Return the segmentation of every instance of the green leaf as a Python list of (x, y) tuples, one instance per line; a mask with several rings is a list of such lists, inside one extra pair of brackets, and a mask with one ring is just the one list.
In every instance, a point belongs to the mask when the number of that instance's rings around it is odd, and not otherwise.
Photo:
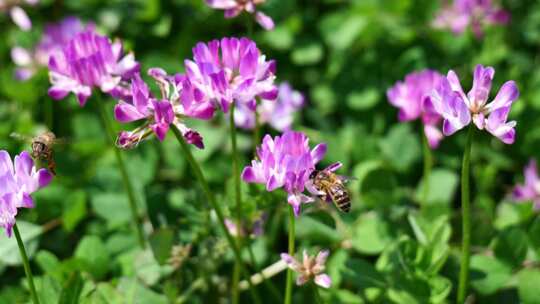
[(411, 131), (411, 127), (407, 124), (397, 124), (391, 128), (387, 136), (380, 141), (380, 148), (383, 155), (396, 170), (404, 172), (410, 168), (413, 164), (415, 162), (419, 160), (421, 155), (420, 142), (418, 138), (419, 136), (415, 134)]
[(352, 245), (358, 252), (369, 255), (375, 255), (383, 251), (384, 248), (389, 244), (392, 239), (390, 228), (387, 223), (380, 218), (376, 213), (367, 213), (360, 217), (355, 225), (353, 234)]
[(531, 218), (534, 214), (534, 210), (531, 203), (523, 203), (517, 204), (513, 202), (504, 202), (498, 205), (497, 212), (497, 216), (495, 220), (495, 227), (501, 230), (511, 226), (517, 225)]
[(493, 257), (481, 255), (475, 255), (471, 257), (470, 272), (471, 284), (476, 291), (484, 295), (488, 295), (494, 293), (505, 285), (511, 276), (511, 267)]
[(116, 227), (121, 226), (127, 223), (131, 220), (130, 212), (125, 212), (130, 209), (127, 197), (124, 193), (98, 193), (92, 196), (91, 202), (93, 211), (99, 216), (107, 221), (109, 227)]
[(121, 278), (117, 289), (123, 294), (123, 304), (143, 304), (147, 303), (158, 304), (167, 304), (168, 302), (166, 297), (155, 292), (145, 287), (141, 284), (135, 279), (131, 278)]
[(522, 304), (540, 304), (540, 271), (535, 269), (524, 269), (518, 273), (518, 293)]
[(62, 216), (62, 222), (64, 229), (69, 232), (72, 232), (80, 221), (86, 216), (86, 193), (81, 190), (72, 192), (67, 198), (66, 201), (66, 205), (64, 208)]
[(164, 276), (169, 274), (173, 271), (172, 266), (168, 265), (161, 266), (155, 259), (151, 251), (147, 249), (138, 253), (133, 261), (134, 265), (134, 269), (136, 274), (139, 279), (147, 285), (151, 286), (155, 284)]
[[(429, 187), (428, 191), (427, 200), (425, 200), (425, 203), (430, 204), (443, 204), (447, 205), (453, 200), (458, 184), (459, 179), (456, 173), (452, 171), (444, 169), (434, 169), (429, 176), (428, 183)], [(420, 202), (424, 203), (423, 197), (424, 193), (424, 185), (425, 183), (423, 179), (417, 188), (416, 195), (416, 200)]]
[(343, 10), (326, 16), (320, 23), (320, 29), (326, 43), (332, 48), (338, 50), (344, 50), (351, 46), (359, 34), (367, 26), (367, 21), (360, 15), (351, 14), (347, 11)]
[(387, 283), (385, 277), (378, 271), (373, 267), (373, 264), (361, 259), (353, 258), (346, 262), (346, 267), (343, 268), (342, 273), (344, 277), (344, 281), (355, 285), (360, 289), (366, 289), (371, 287), (382, 288), (387, 288)]
[(157, 230), (150, 236), (149, 241), (152, 251), (156, 260), (160, 265), (164, 265), (166, 263), (170, 256), (174, 240), (174, 231), (169, 228), (163, 228), (158, 230)]
[(537, 217), (531, 226), (528, 234), (531, 246), (535, 249), (537, 254), (538, 258), (540, 258), (540, 217)]
[(109, 254), (106, 247), (100, 238), (96, 236), (85, 236), (79, 243), (75, 251), (75, 257), (79, 259), (83, 264), (85, 270), (97, 279), (103, 278), (107, 273), (109, 269), (110, 260), (109, 259)]
[(78, 304), (80, 296), (82, 291), (83, 285), (83, 280), (79, 272), (77, 272), (72, 274), (64, 286), (60, 295), (59, 304)]
[(41, 250), (36, 254), (35, 259), (36, 262), (44, 273), (48, 273), (49, 274), (58, 271), (58, 270), (60, 266), (60, 262), (58, 258), (52, 253), (48, 251), (42, 250)]
[[(43, 232), (42, 227), (28, 222), (21, 221), (17, 221), (17, 225), (29, 259), (33, 256), (37, 249), (38, 245), (38, 238)], [(14, 266), (21, 265), (22, 263), (17, 242), (15, 237), (8, 238), (5, 233), (0, 233), (0, 262), (10, 266)]]
[(509, 265), (515, 267), (519, 267), (525, 259), (527, 254), (528, 246), (528, 238), (526, 233), (522, 230), (518, 228), (507, 228), (500, 233), (495, 239), (493, 248), (496, 256), (500, 260), (505, 262)]
[(341, 239), (341, 237), (334, 228), (331, 227), (306, 215), (297, 218), (296, 226), (296, 233), (297, 237), (301, 238), (310, 239), (316, 239), (321, 241), (334, 242), (339, 242)]
[(309, 65), (318, 63), (322, 59), (324, 52), (322, 45), (318, 43), (307, 43), (309, 44), (302, 45), (295, 48), (291, 54), (291, 59), (295, 64), (300, 65)]
[(381, 98), (380, 94), (375, 88), (371, 88), (361, 91), (354, 91), (350, 93), (347, 97), (347, 104), (351, 109), (363, 111), (371, 109), (379, 102)]

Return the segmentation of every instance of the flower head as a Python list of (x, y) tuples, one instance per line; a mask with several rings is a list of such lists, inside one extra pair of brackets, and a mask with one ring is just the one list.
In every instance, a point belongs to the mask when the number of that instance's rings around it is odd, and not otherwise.
[(287, 265), (291, 269), (299, 274), (296, 281), (296, 285), (302, 285), (312, 280), (318, 285), (324, 288), (329, 288), (331, 284), (331, 279), (325, 272), (324, 274), (326, 260), (329, 254), (329, 250), (324, 250), (319, 252), (316, 257), (314, 256), (309, 256), (305, 250), (303, 252), (303, 260), (299, 261), (285, 252), (281, 254), (281, 258)]
[(239, 15), (243, 10), (251, 14), (255, 13), (255, 19), (264, 29), (268, 30), (272, 30), (274, 27), (274, 23), (271, 17), (268, 16), (261, 12), (256, 10), (256, 5), (264, 3), (267, 0), (206, 0), (206, 4), (211, 7), (216, 9), (220, 9), (225, 11), (225, 18), (233, 18)]
[(76, 95), (81, 106), (85, 104), (94, 87), (98, 87), (104, 92), (116, 96), (123, 94), (121, 82), (129, 79), (138, 72), (139, 66), (131, 52), (122, 58), (123, 48), (120, 41), (112, 43), (108, 38), (95, 33), (92, 29), (88, 29), (83, 32), (78, 33), (63, 47), (62, 52), (52, 54), (49, 60), (49, 74), (52, 85), (48, 93), (54, 99), (61, 99), (71, 92)]
[(13, 163), (10, 156), (5, 150), (0, 150), (0, 183), (3, 185), (0, 188), (0, 226), (5, 228), (8, 236), (11, 236), (12, 228), (15, 223), (15, 217), (17, 213), (17, 208), (33, 208), (34, 204), (30, 194), (43, 187), (49, 184), (52, 179), (52, 174), (45, 169), (37, 169), (29, 153), (25, 151), (15, 157)]
[(443, 125), (443, 132), (445, 136), (449, 136), (473, 122), (480, 130), (485, 129), (506, 144), (512, 144), (515, 140), (515, 121), (507, 122), (508, 115), (512, 104), (519, 96), (519, 91), (514, 81), (508, 81), (504, 83), (495, 97), (489, 104), (488, 100), (495, 71), (492, 67), (485, 67), (481, 65), (477, 65), (474, 72), (473, 86), (469, 92), (465, 94), (462, 88), (457, 74), (451, 70), (448, 72), (447, 77), (442, 80), (438, 88), (432, 92), (431, 96), (425, 100), (425, 106), (433, 109), (437, 112), (444, 118)]
[(264, 100), (275, 100), (277, 96), (277, 89), (274, 83), (276, 66), (274, 61), (266, 61), (265, 56), (261, 54), (255, 43), (247, 38), (224, 38), (219, 41), (215, 40), (208, 43), (199, 43), (193, 48), (194, 60), (185, 60), (187, 78), (194, 99), (198, 102), (204, 102), (209, 101), (222, 108), (223, 112), (228, 112), (229, 106), (234, 102), (247, 104), (254, 109), (256, 102), (254, 98), (258, 97)]
[(47, 66), (51, 56), (58, 56), (62, 51), (63, 46), (67, 44), (76, 34), (88, 29), (93, 29), (95, 25), (91, 24), (85, 26), (77, 17), (67, 17), (57, 23), (47, 24), (41, 40), (34, 49), (30, 50), (19, 47), (14, 47), (11, 52), (11, 56), (14, 63), (20, 67), (16, 71), (15, 77), (19, 80), (25, 80), (31, 77), (40, 67)]
[[(278, 90), (278, 96), (276, 101), (263, 100), (257, 107), (256, 110), (259, 116), (259, 121), (261, 124), (268, 123), (275, 129), (282, 132), (291, 129), (295, 113), (304, 106), (304, 96), (299, 92), (294, 90), (288, 83), (284, 82), (279, 85)], [(237, 126), (246, 129), (253, 129), (255, 126), (255, 111), (250, 108), (248, 104), (239, 104), (235, 116), (235, 122)]]
[(399, 81), (386, 92), (390, 103), (399, 109), (398, 117), (400, 121), (409, 121), (421, 118), (424, 125), (424, 132), (427, 138), (431, 148), (436, 148), (443, 136), (437, 127), (441, 120), (441, 116), (435, 112), (431, 107), (424, 107), (424, 100), (433, 90), (439, 86), (443, 76), (437, 72), (432, 70), (424, 70), (411, 73), (406, 76), (404, 81)]
[(128, 98), (120, 99), (114, 110), (115, 119), (122, 123), (127, 123), (140, 120), (146, 120), (145, 124), (131, 132), (125, 131), (121, 132), (117, 141), (117, 145), (122, 148), (132, 148), (145, 139), (153, 132), (159, 140), (163, 141), (172, 123), (183, 133), (187, 142), (195, 145), (200, 148), (204, 147), (200, 134), (188, 128), (183, 122), (183, 118), (190, 117), (201, 119), (211, 119), (215, 110), (210, 102), (197, 102), (189, 92), (191, 90), (184, 76), (179, 74), (172, 76), (167, 75), (164, 70), (157, 68), (150, 68), (148, 74), (153, 77), (161, 91), (161, 97), (157, 98), (151, 93), (147, 85), (137, 73), (133, 78)]
[(535, 209), (540, 210), (540, 178), (538, 172), (537, 164), (535, 160), (530, 160), (529, 165), (524, 169), (525, 183), (522, 185), (516, 185), (512, 193), (512, 198), (516, 201), (520, 202), (525, 201), (533, 201)]
[(304, 194), (305, 186), (311, 173), (315, 168), (315, 166), (322, 158), (326, 152), (326, 144), (318, 144), (314, 149), (310, 150), (308, 137), (301, 132), (287, 131), (281, 136), (277, 136), (273, 139), (268, 135), (265, 136), (261, 146), (257, 148), (257, 154), (258, 160), (253, 160), (251, 166), (247, 166), (242, 173), (242, 178), (245, 182), (265, 184), (268, 192), (283, 187), (288, 194), (288, 202), (293, 208), (296, 216), (299, 215), (301, 203), (311, 203), (314, 199)]
[(460, 34), (464, 32), (467, 27), (471, 26), (473, 32), (477, 38), (483, 37), (483, 29), (486, 25), (501, 24), (505, 24), (509, 22), (510, 14), (497, 6), (490, 0), (455, 0), (451, 5), (445, 4), (436, 17), (433, 23), (434, 28), (448, 28), (456, 34)]

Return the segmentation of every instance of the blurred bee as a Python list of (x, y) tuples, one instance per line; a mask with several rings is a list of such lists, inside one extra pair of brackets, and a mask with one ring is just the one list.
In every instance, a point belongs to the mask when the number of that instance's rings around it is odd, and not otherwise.
[(55, 137), (54, 132), (46, 131), (32, 138), (32, 137), (25, 136), (17, 133), (12, 133), (11, 136), (12, 137), (19, 140), (26, 141), (31, 143), (32, 151), (32, 157), (35, 159), (43, 160), (47, 162), (47, 167), (52, 174), (56, 175), (56, 164), (54, 160), (53, 153), (53, 146), (61, 141)]
[(317, 190), (319, 198), (324, 201), (331, 202), (341, 211), (346, 213), (350, 212), (351, 206), (351, 201), (349, 193), (345, 185), (346, 182), (353, 179), (348, 177), (338, 175), (334, 173), (341, 165), (341, 163), (336, 163), (322, 170), (314, 170), (310, 175), (310, 179), (315, 190)]

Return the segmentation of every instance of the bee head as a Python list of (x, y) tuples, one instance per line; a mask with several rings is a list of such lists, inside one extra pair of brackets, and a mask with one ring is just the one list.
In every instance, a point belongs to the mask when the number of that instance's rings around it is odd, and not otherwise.
[(318, 173), (320, 171), (316, 170), (313, 170), (310, 175), (309, 178), (310, 179), (314, 179)]

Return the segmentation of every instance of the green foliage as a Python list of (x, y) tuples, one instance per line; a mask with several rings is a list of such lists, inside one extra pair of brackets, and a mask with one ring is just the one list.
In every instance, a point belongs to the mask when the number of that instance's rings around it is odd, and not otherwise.
[[(296, 251), (330, 249), (326, 271), (332, 279), (332, 287), (319, 293), (326, 303), (455, 303), (461, 234), (459, 169), (465, 140), (463, 132), (445, 138), (433, 153), (434, 165), (429, 176), (423, 176), (422, 129), (419, 122), (398, 122), (397, 110), (387, 102), (386, 89), (412, 71), (429, 68), (445, 73), (452, 68), (459, 74), (466, 92), (472, 86), (472, 71), (475, 64), (493, 65), (496, 70), (491, 99), (504, 81), (515, 80), (520, 90), (520, 99), (512, 108), (509, 119), (517, 121), (517, 142), (507, 147), (483, 131), (477, 133), (472, 152), (472, 247), (470, 292), (478, 304), (507, 303), (540, 304), (540, 217), (531, 202), (513, 203), (509, 195), (514, 184), (523, 182), (523, 166), (540, 151), (540, 73), (537, 54), (540, 41), (540, 4), (533, 1), (495, 0), (512, 13), (510, 25), (488, 27), (482, 39), (476, 39), (469, 30), (459, 36), (430, 26), (440, 1), (416, 0), (325, 0), (321, 1), (269, 0), (258, 7), (276, 21), (275, 31), (263, 31), (254, 21), (252, 35), (248, 29), (252, 16), (245, 14), (226, 20), (222, 12), (208, 8), (202, 0), (68, 1), (41, 0), (38, 6), (23, 5), (35, 25), (30, 32), (19, 31), (4, 12), (0, 17), (0, 148), (14, 154), (31, 147), (8, 136), (13, 132), (31, 136), (48, 127), (67, 142), (54, 148), (58, 174), (51, 185), (33, 195), (37, 208), (18, 210), (17, 223), (29, 255), (41, 303), (123, 304), (170, 303), (222, 303), (230, 299), (233, 256), (209, 204), (171, 133), (161, 144), (154, 138), (123, 153), (135, 188), (143, 228), (148, 240), (147, 249), (139, 249), (121, 176), (98, 114), (95, 94), (82, 109), (73, 95), (57, 102), (46, 96), (49, 83), (45, 68), (25, 83), (13, 79), (15, 66), (10, 59), (10, 49), (17, 44), (28, 48), (37, 43), (46, 24), (71, 14), (95, 23), (102, 34), (121, 39), (141, 63), (144, 79), (146, 68), (160, 66), (170, 73), (183, 72), (183, 60), (192, 57), (191, 49), (196, 43), (228, 36), (250, 36), (267, 58), (277, 60), (277, 82), (287, 81), (306, 96), (306, 107), (296, 115), (293, 128), (309, 134), (311, 146), (325, 141), (329, 148), (320, 168), (339, 160), (344, 166), (337, 173), (354, 178), (347, 184), (353, 208), (348, 215), (337, 211), (334, 205), (318, 201), (302, 207), (302, 214), (296, 220)], [(268, 216), (263, 236), (242, 239), (253, 253), (253, 260), (247, 247), (241, 251), (250, 274), (275, 263), (286, 250), (287, 206), (283, 191), (266, 192), (264, 187), (242, 185), (247, 223), (264, 211)], [(188, 125), (203, 134), (205, 149), (192, 149), (227, 217), (235, 218), (228, 116), (220, 114), (210, 121), (187, 120)], [(15, 238), (8, 239), (0, 230), (0, 304), (29, 303), (28, 288)], [(253, 157), (252, 131), (241, 130), (238, 135), (242, 167)], [(308, 285), (294, 288), (294, 302), (312, 303), (314, 290)], [(275, 303), (270, 287), (263, 283), (256, 286), (265, 303)], [(281, 272), (268, 280), (282, 293), (286, 276)], [(279, 134), (269, 126), (263, 126), (260, 134)], [(247, 291), (241, 292), (241, 303), (252, 303)], [(131, 129), (134, 125), (114, 124), (115, 131)], [(107, 100), (107, 111), (112, 117), (114, 102)]]

